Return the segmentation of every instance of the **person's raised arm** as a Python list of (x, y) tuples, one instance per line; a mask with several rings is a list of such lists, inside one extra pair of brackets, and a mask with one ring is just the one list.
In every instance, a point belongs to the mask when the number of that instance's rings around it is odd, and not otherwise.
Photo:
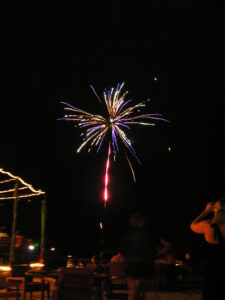
[(211, 224), (211, 220), (210, 215), (213, 213), (214, 209), (214, 203), (212, 202), (208, 202), (203, 212), (193, 220), (190, 226), (190, 229), (194, 232), (200, 234), (204, 234)]

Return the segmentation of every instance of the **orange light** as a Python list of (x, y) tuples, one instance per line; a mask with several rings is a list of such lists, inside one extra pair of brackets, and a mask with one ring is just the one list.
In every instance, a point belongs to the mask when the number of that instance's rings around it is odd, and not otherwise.
[(32, 263), (28, 265), (33, 269), (42, 269), (44, 266), (44, 264), (39, 262), (35, 262), (37, 263)]
[(11, 267), (9, 266), (4, 265), (0, 265), (0, 271), (6, 272), (11, 271)]

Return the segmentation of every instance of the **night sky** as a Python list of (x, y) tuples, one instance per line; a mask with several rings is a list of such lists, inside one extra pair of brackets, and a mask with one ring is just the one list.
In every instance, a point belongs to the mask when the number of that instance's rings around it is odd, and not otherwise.
[[(93, 4), (82, 1), (55, 1), (52, 7), (31, 1), (14, 1), (10, 3), (6, 74), (0, 104), (1, 139), (0, 156), (0, 167), (22, 178), (35, 187), (45, 190), (47, 194), (47, 244), (67, 253), (89, 255), (99, 250), (100, 236), (99, 224), (103, 213), (103, 202), (102, 198), (107, 144), (103, 145), (100, 153), (84, 151), (78, 155), (76, 151), (81, 142), (80, 131), (70, 123), (56, 120), (63, 116), (63, 106), (59, 101), (65, 101), (91, 112), (101, 112), (101, 106), (90, 88), (91, 83), (101, 97), (105, 88), (110, 88), (124, 81), (129, 97), (135, 102), (151, 99), (146, 111), (153, 113), (162, 113), (171, 123), (158, 122), (156, 127), (134, 127), (129, 134), (142, 164), (133, 161), (137, 182), (133, 182), (129, 167), (121, 152), (110, 166), (110, 201), (107, 210), (107, 237), (111, 246), (117, 244), (126, 228), (130, 214), (140, 214), (148, 218), (149, 233), (154, 239), (163, 236), (171, 240), (179, 253), (197, 245), (199, 238), (190, 232), (189, 225), (192, 220), (204, 207), (207, 201), (212, 201), (224, 195), (224, 169), (225, 165), (224, 116), (223, 101), (220, 97), (221, 86), (216, 80), (217, 52), (215, 48), (211, 6), (200, 1), (174, 1), (152, 0), (145, 4), (128, 2), (123, 3), (98, 1)], [(18, 219), (18, 225), (25, 234), (37, 236), (39, 232), (39, 215), (36, 198), (32, 203), (22, 202)], [(9, 222), (9, 216), (3, 215), (1, 222)]]

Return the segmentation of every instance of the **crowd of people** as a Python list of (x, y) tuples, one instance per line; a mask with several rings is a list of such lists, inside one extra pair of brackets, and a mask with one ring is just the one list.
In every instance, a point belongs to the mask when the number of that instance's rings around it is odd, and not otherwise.
[[(111, 264), (120, 264), (124, 266), (126, 274), (134, 288), (134, 294), (138, 289), (141, 277), (150, 276), (155, 272), (157, 266), (172, 266), (171, 271), (177, 262), (175, 250), (171, 242), (165, 237), (161, 237), (157, 247), (153, 247), (149, 238), (146, 228), (147, 221), (141, 216), (137, 215), (132, 215), (130, 219), (129, 229), (121, 241), (120, 245), (116, 252), (112, 255), (109, 261), (103, 265), (99, 256), (93, 256), (90, 262), (88, 262), (87, 266), (94, 269), (101, 268), (109, 268)], [(202, 235), (205, 241), (204, 266), (202, 275), (203, 281), (202, 288), (203, 300), (216, 300), (225, 298), (225, 199), (220, 199), (216, 201), (207, 203), (205, 209), (190, 223), (190, 230), (197, 234)], [(16, 259), (23, 261), (25, 253), (24, 249), (27, 245), (27, 241), (17, 230), (15, 245), (15, 250)], [(0, 248), (1, 246), (1, 241), (8, 239), (10, 242), (10, 237), (5, 227), (0, 227)], [(186, 251), (184, 261), (186, 262), (190, 261), (190, 253)], [(80, 260), (77, 265), (81, 268), (84, 264)], [(218, 296), (223, 294), (222, 298)]]
[[(205, 243), (205, 252), (203, 253), (202, 292), (202, 300), (217, 300), (225, 298), (225, 198), (216, 201), (207, 203), (205, 209), (191, 222), (190, 227), (191, 231), (204, 237)], [(143, 230), (145, 226), (144, 221), (138, 220), (131, 220), (131, 225), (130, 230), (122, 244), (121, 251), (111, 258), (111, 262), (116, 261), (127, 261), (127, 273), (129, 277), (135, 279), (138, 287), (138, 280), (142, 277), (148, 275), (150, 270), (155, 270), (155, 266), (160, 265), (164, 265), (171, 267), (170, 279), (173, 278), (173, 274), (174, 266), (179, 262), (177, 259), (174, 247), (165, 237), (161, 237), (158, 245), (156, 249), (151, 249), (145, 230)], [(183, 262), (189, 265), (191, 257), (188, 251), (185, 254)]]
[[(186, 251), (182, 262), (178, 259), (173, 245), (166, 237), (162, 236), (159, 241), (156, 247), (152, 245), (148, 234), (146, 230), (146, 220), (141, 216), (133, 215), (130, 220), (129, 229), (127, 233), (121, 241), (120, 245), (107, 263), (102, 268), (108, 268), (114, 264), (119, 264), (123, 265), (127, 277), (131, 285), (130, 288), (133, 292), (131, 299), (135, 299), (135, 295), (139, 289), (140, 279), (147, 276), (150, 276), (161, 269), (168, 271), (168, 284), (171, 289), (174, 283), (176, 266), (181, 262), (191, 268), (191, 259), (190, 252)], [(202, 235), (205, 241), (205, 254), (202, 253), (203, 261), (203, 271), (201, 274), (203, 280), (202, 285), (202, 290), (203, 300), (217, 300), (225, 298), (225, 199), (220, 199), (216, 201), (208, 203), (202, 213), (193, 220), (190, 225), (190, 230), (197, 234)], [(101, 265), (101, 260), (96, 260), (95, 256), (90, 263), (93, 268), (97, 267)]]

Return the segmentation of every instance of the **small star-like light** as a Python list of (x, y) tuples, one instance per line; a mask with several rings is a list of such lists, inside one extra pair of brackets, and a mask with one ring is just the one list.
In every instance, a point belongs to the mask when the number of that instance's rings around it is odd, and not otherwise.
[(157, 81), (158, 79), (159, 78), (155, 76), (154, 79), (154, 81)]
[(168, 147), (168, 151), (171, 152), (171, 147)]

